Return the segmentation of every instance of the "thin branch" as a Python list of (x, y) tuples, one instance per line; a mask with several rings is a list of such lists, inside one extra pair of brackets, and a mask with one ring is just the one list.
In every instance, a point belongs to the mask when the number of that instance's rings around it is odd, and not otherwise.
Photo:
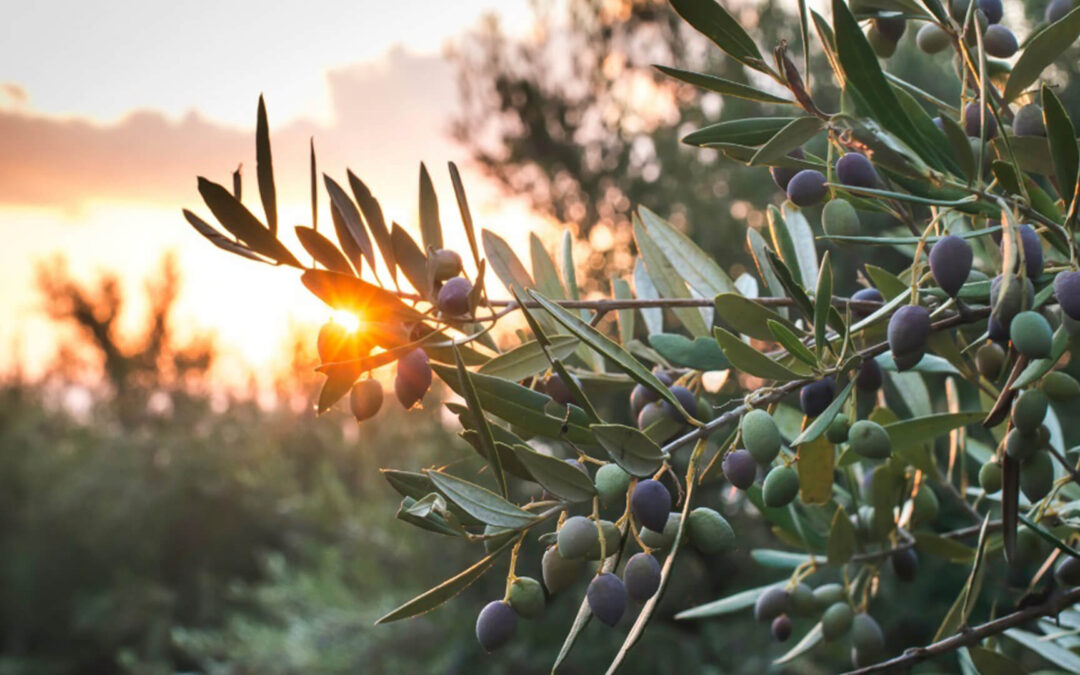
[(1047, 601), (1006, 615), (927, 646), (907, 650), (903, 655), (862, 668), (850, 671), (845, 675), (867, 675), (871, 673), (887, 671), (896, 671), (903, 672), (911, 666), (922, 661), (951, 652), (959, 648), (977, 644), (983, 639), (1044, 616), (1052, 616), (1080, 601), (1080, 588), (1072, 588), (1065, 592), (1052, 595)]
[(1047, 449), (1069, 474), (1074, 482), (1080, 485), (1080, 472), (1072, 465), (1066, 459), (1057, 449), (1052, 446), (1047, 446)]

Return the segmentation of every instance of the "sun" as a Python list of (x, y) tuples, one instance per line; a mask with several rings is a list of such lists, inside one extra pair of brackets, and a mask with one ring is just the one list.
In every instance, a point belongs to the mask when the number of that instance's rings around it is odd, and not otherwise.
[(359, 330), (361, 325), (361, 321), (360, 317), (353, 313), (345, 310), (333, 310), (331, 314), (331, 319), (340, 325), (349, 333), (353, 333)]

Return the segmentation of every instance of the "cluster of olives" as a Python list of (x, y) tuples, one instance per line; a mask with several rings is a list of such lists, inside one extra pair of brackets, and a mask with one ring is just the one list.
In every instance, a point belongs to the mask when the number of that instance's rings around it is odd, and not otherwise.
[[(773, 167), (770, 171), (775, 184), (786, 193), (789, 200), (798, 207), (810, 207), (818, 204), (828, 196), (827, 179), (823, 173), (815, 169), (798, 170), (786, 167)], [(871, 161), (864, 154), (854, 152), (843, 155), (835, 164), (836, 178), (844, 186), (860, 188), (874, 188), (879, 186), (880, 181)], [(833, 199), (822, 214), (826, 229), (831, 234), (858, 234), (858, 218), (851, 203), (841, 199)], [(803, 148), (797, 148), (788, 155), (795, 159), (806, 159)]]
[(432, 252), (433, 267), (436, 296), (436, 304), (441, 315), (445, 317), (461, 317), (469, 314), (471, 310), (470, 301), (473, 285), (468, 279), (460, 275), (462, 271), (462, 259), (458, 253), (449, 249), (440, 249)]
[(853, 610), (844, 587), (836, 583), (824, 584), (813, 590), (805, 582), (767, 588), (758, 598), (754, 607), (754, 618), (760, 622), (769, 623), (774, 639), (783, 642), (790, 637), (792, 630), (791, 617), (810, 617), (820, 615), (823, 637), (826, 642), (835, 642), (850, 634), (852, 647), (852, 661), (855, 667), (861, 667), (877, 661), (883, 653), (885, 644), (883, 632), (877, 622), (868, 613)]
[[(983, 44), (986, 54), (996, 58), (1009, 59), (1019, 50), (1019, 44), (1015, 35), (1007, 28), (1000, 24), (1004, 14), (1002, 0), (977, 0), (972, 21), (964, 36), (965, 41), (970, 45), (977, 44), (976, 25), (983, 36)], [(921, 27), (916, 36), (916, 42), (920, 50), (928, 54), (935, 54), (943, 51), (952, 45), (952, 37), (942, 27), (934, 23), (927, 23)], [(969, 0), (952, 0), (949, 4), (949, 11), (958, 22), (964, 22), (969, 4)], [(877, 49), (875, 44), (875, 49), (879, 56), (888, 57)]]
[[(653, 390), (639, 384), (634, 387), (630, 396), (630, 412), (639, 429), (644, 431), (660, 422), (669, 421), (677, 424), (679, 429), (688, 423), (686, 418), (667, 400), (662, 398)], [(679, 402), (682, 407), (692, 418), (699, 419), (708, 413), (709, 407), (705, 401), (700, 401), (691, 390), (681, 384), (677, 384), (671, 374), (662, 370), (655, 370), (654, 374), (669, 390)]]
[[(756, 480), (759, 468), (770, 465), (779, 455), (783, 444), (779, 429), (771, 415), (764, 410), (756, 409), (750, 411), (741, 418), (739, 434), (744, 448), (731, 450), (724, 457), (722, 467), (725, 476), (732, 485), (741, 490), (747, 490)], [(771, 468), (765, 476), (762, 486), (762, 498), (767, 507), (784, 507), (795, 499), (799, 490), (799, 478), (795, 469), (786, 463)]]
[[(630, 492), (631, 476), (616, 465), (608, 463), (598, 469), (594, 480), (601, 505), (610, 506), (629, 495), (631, 516), (640, 526), (640, 539), (646, 549), (631, 556), (623, 565), (621, 575), (599, 570), (589, 583), (586, 592), (586, 601), (592, 614), (605, 625), (615, 626), (624, 615), (629, 601), (645, 603), (658, 592), (661, 581), (661, 564), (653, 553), (667, 551), (673, 546), (681, 523), (681, 512), (672, 511), (672, 493), (660, 482), (653, 479), (640, 480)], [(491, 651), (506, 643), (514, 633), (517, 618), (532, 618), (544, 610), (544, 590), (554, 596), (569, 587), (581, 577), (588, 562), (599, 562), (619, 553), (622, 536), (619, 527), (611, 521), (576, 515), (565, 519), (555, 534), (555, 543), (544, 551), (541, 562), (543, 585), (529, 577), (513, 577), (505, 600), (492, 602), (485, 606), (478, 617), (476, 627), (477, 637), (484, 650)], [(727, 520), (714, 509), (699, 507), (688, 513), (686, 527), (688, 541), (703, 554), (713, 555), (735, 547), (735, 534)], [(494, 545), (506, 540), (494, 537), (486, 540)]]

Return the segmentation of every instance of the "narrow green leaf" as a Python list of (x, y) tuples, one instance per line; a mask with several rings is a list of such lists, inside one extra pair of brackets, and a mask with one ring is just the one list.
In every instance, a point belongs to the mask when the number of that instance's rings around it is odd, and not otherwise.
[(487, 556), (455, 576), (447, 580), (388, 613), (377, 620), (376, 625), (388, 623), (408, 618), (425, 613), (443, 604), (457, 595), (482, 576), (502, 553), (513, 544), (513, 538)]
[(530, 253), (532, 272), (538, 290), (547, 296), (556, 299), (566, 299), (566, 294), (559, 276), (557, 267), (540, 240), (534, 232), (530, 232), (529, 240), (530, 244)]
[(771, 267), (775, 272), (787, 296), (792, 298), (796, 307), (809, 319), (813, 316), (813, 306), (804, 289), (794, 277), (788, 267), (772, 249), (766, 248), (765, 254)]
[(982, 588), (985, 567), (984, 563), (987, 543), (987, 525), (990, 519), (988, 514), (984, 519), (971, 571), (965, 584), (953, 605), (950, 609), (934, 637), (935, 642), (955, 634), (958, 629), (965, 624)]
[(829, 254), (827, 251), (822, 260), (816, 286), (814, 324), (816, 353), (819, 361), (823, 359), (828, 345), (826, 338), (829, 314), (831, 306), (833, 282), (831, 267), (829, 263)]
[[(635, 326), (634, 309), (618, 309), (616, 312), (621, 344), (626, 345), (633, 339)], [(629, 300), (633, 298), (630, 285), (624, 278), (612, 277), (612, 289), (613, 297), (617, 300)]]
[(358, 205), (364, 221), (371, 233), (386, 265), (392, 276), (396, 279), (396, 261), (392, 237), (387, 225), (380, 205), (369, 189), (351, 170), (347, 170), (347, 177), (354, 199)]
[(429, 174), (425, 165), (421, 162), (419, 178), (419, 213), (421, 236), (425, 253), (433, 249), (438, 250), (443, 248), (443, 239), (437, 197)]
[(535, 288), (535, 283), (516, 254), (505, 240), (489, 230), (483, 229), (481, 235), (484, 252), (493, 270), (509, 291), (515, 284), (524, 289)]
[(529, 295), (546, 310), (563, 326), (598, 353), (611, 360), (625, 373), (637, 382), (652, 390), (675, 407), (676, 411), (688, 417), (678, 400), (662, 382), (648, 369), (623, 348), (573, 314), (534, 291), (529, 291)]
[[(650, 236), (641, 219), (635, 214), (633, 221), (634, 238), (649, 276), (662, 298), (691, 298), (692, 296), (683, 277)], [(707, 327), (700, 311), (692, 307), (679, 307), (671, 310), (689, 332), (695, 337), (707, 334)]]
[[(1058, 184), (1061, 188), (1066, 210), (1068, 210), (1073, 200), (1080, 163), (1080, 149), (1077, 145), (1076, 131), (1062, 102), (1048, 85), (1043, 85), (1042, 90), (1042, 99), (1045, 125)], [(1080, 15), (1075, 10), (1070, 14), (1078, 14), (1078, 23), (1080, 23)]]
[(697, 130), (689, 134), (682, 139), (683, 143), (705, 147), (717, 143), (733, 144), (748, 146), (759, 146), (765, 143), (795, 118), (791, 117), (772, 117), (770, 118), (745, 118), (723, 121)]
[(318, 262), (329, 270), (348, 275), (354, 275), (353, 268), (345, 257), (332, 242), (312, 228), (297, 226), (295, 230), (297, 238), (306, 251)]
[[(358, 210), (351, 198), (338, 183), (324, 173), (324, 185), (331, 199), (332, 217), (336, 211), (341, 221), (335, 220), (335, 225), (338, 230), (338, 237), (343, 249), (349, 256), (355, 267), (359, 270), (358, 255), (353, 251), (358, 251), (373, 269), (375, 265), (374, 251)], [(345, 233), (340, 229), (339, 222), (344, 225)], [(349, 239), (355, 244), (355, 248), (349, 245)]]
[(669, 76), (702, 89), (727, 96), (766, 103), (796, 105), (796, 101), (779, 97), (748, 85), (707, 74), (683, 70), (661, 65), (654, 65), (656, 69)]
[(396, 221), (392, 226), (391, 237), (391, 242), (396, 262), (408, 281), (419, 294), (426, 299), (433, 300), (432, 292), (427, 279), (427, 265), (426, 256), (412, 238)]
[(635, 428), (616, 424), (593, 424), (590, 428), (595, 438), (619, 466), (632, 475), (640, 477), (652, 476), (659, 469), (666, 456), (658, 445), (642, 432)]
[(867, 273), (874, 285), (882, 294), (885, 300), (891, 300), (896, 297), (910, 293), (910, 287), (896, 276), (880, 267), (868, 264), (864, 266)]
[(549, 492), (569, 502), (576, 503), (590, 501), (596, 494), (595, 486), (586, 474), (572, 465), (560, 459), (540, 453), (525, 445), (515, 445), (513, 450), (517, 457), (527, 468), (536, 481)]
[[(774, 297), (786, 297), (785, 289), (771, 265), (767, 255), (768, 247), (764, 238), (755, 228), (748, 228), (747, 233), (748, 247), (753, 257), (758, 274), (768, 290), (770, 295)], [(781, 315), (787, 318), (786, 310), (780, 310)]]
[(224, 228), (247, 245), (254, 251), (278, 262), (296, 267), (303, 267), (300, 263), (276, 237), (272, 232), (261, 224), (225, 187), (199, 176), (198, 181), (198, 189), (205, 202), (215, 217)]
[(816, 367), (817, 363), (817, 359), (814, 354), (809, 348), (805, 346), (793, 332), (784, 325), (774, 320), (768, 320), (768, 326), (773, 336), (790, 354), (804, 363), (812, 367)]
[(975, 411), (971, 412), (947, 413), (939, 413), (886, 425), (884, 429), (888, 432), (894, 453), (909, 447), (917, 446), (943, 435), (956, 428), (977, 423), (985, 417), (986, 411)]
[(771, 162), (786, 155), (796, 148), (800, 147), (820, 132), (824, 128), (824, 123), (820, 118), (809, 116), (794, 119), (771, 138), (756, 152), (749, 162), (751, 166), (767, 165)]
[(798, 460), (796, 467), (799, 479), (799, 495), (802, 502), (809, 505), (825, 505), (832, 499), (836, 453), (833, 444), (822, 435), (811, 441), (798, 445)]
[(830, 528), (827, 546), (827, 560), (830, 565), (840, 566), (848, 562), (854, 553), (856, 541), (854, 528), (845, 509), (841, 505), (834, 513)]
[(808, 554), (768, 549), (755, 549), (751, 551), (751, 558), (758, 564), (764, 567), (779, 569), (786, 569), (793, 570), (806, 563), (811, 559)]
[(975, 646), (966, 648), (974, 666), (977, 670), (979, 675), (1027, 675), (1028, 671), (1012, 659), (999, 652), (982, 647)]
[(771, 583), (762, 586), (738, 592), (727, 597), (685, 610), (675, 615), (675, 620), (687, 620), (709, 618), (725, 615), (753, 607), (760, 595), (777, 584)]
[[(546, 412), (553, 399), (544, 394), (499, 377), (493, 377), (479, 373), (473, 373), (471, 378), (479, 396), (482, 408), (488, 413), (512, 423), (521, 430), (554, 439), (564, 438), (570, 442), (594, 446), (596, 442), (587, 426), (588, 420), (583, 411), (576, 406), (571, 406), (569, 419), (564, 423), (563, 417), (557, 417)], [(432, 367), (435, 373), (458, 394), (463, 395), (455, 369), (433, 362)]]
[(427, 474), (440, 492), (472, 516), (487, 524), (513, 529), (518, 529), (528, 526), (537, 518), (534, 514), (527, 512), (487, 489), (452, 475), (434, 471), (427, 471)]
[(440, 501), (445, 501), (439, 494), (431, 494), (419, 501), (411, 497), (403, 498), (395, 517), (416, 527), (442, 535), (462, 537), (464, 533), (460, 527), (453, 525), (441, 514), (435, 510)]
[(650, 335), (649, 340), (650, 346), (666, 359), (674, 365), (703, 371), (714, 370), (726, 370), (730, 365), (714, 338), (700, 337), (692, 340), (682, 335), (662, 333)]
[(317, 270), (307, 270), (301, 276), (302, 283), (316, 296), (334, 309), (346, 310), (373, 322), (384, 321), (394, 318), (406, 321), (419, 321), (423, 319), (422, 315), (401, 300), (393, 293), (355, 277), (331, 271)]
[(256, 135), (256, 159), (257, 181), (261, 199), (268, 227), (272, 234), (276, 234), (278, 227), (275, 187), (267, 116), (264, 97), (260, 95), (258, 105)]
[(791, 322), (776, 312), (751, 299), (735, 293), (723, 293), (714, 297), (714, 307), (716, 311), (716, 315), (725, 326), (736, 332), (761, 340), (772, 340), (776, 335), (769, 327), (769, 322), (776, 322), (793, 334), (798, 330)]
[[(1080, 672), (1080, 656), (1052, 641), (1046, 640), (1041, 637), (1018, 628), (1007, 629), (1004, 634), (1047, 660), (1063, 668), (1068, 672)], [(1069, 16), (1076, 14), (1075, 9)]]
[(657, 247), (679, 272), (689, 285), (703, 297), (711, 297), (721, 293), (738, 292), (730, 276), (716, 263), (714, 256), (705, 253), (690, 237), (681, 232), (668, 222), (644, 206), (638, 208), (640, 219), (648, 234)]
[(974, 549), (955, 540), (944, 538), (930, 532), (915, 532), (916, 547), (919, 551), (942, 558), (954, 563), (969, 564), (973, 560), (975, 553)]
[(482, 449), (482, 454), (487, 458), (494, 479), (503, 498), (508, 497), (508, 485), (491, 430), (469, 372), (456, 345), (454, 345), (454, 354), (457, 372), (463, 396), (477, 426), (478, 440)]
[[(488, 361), (479, 368), (478, 373), (514, 381), (522, 380), (547, 370), (550, 364), (539, 341), (529, 341)], [(557, 335), (551, 337), (549, 349), (556, 358), (565, 359), (573, 353), (579, 343), (578, 339), (571, 336)]]
[(749, 374), (771, 380), (784, 381), (798, 380), (808, 376), (810, 372), (802, 373), (796, 372), (764, 355), (729, 332), (719, 327), (714, 327), (714, 335), (724, 354), (733, 367)]
[(723, 51), (741, 63), (762, 72), (772, 72), (762, 60), (761, 54), (753, 40), (741, 25), (724, 7), (714, 0), (671, 0), (671, 4), (675, 11), (693, 27), (708, 38)]
[(1080, 552), (1070, 546), (1039, 523), (1020, 513), (1018, 519), (1030, 528), (1043, 539), (1067, 555), (1073, 557), (1080, 558)]
[[(638, 257), (635, 263), (633, 275), (634, 287), (637, 297), (641, 299), (653, 300), (658, 299), (659, 295), (649, 276), (642, 259)], [(640, 311), (646, 326), (647, 332), (651, 334), (663, 332), (663, 310), (658, 307), (653, 308), (641, 308)]]
[(217, 230), (189, 210), (183, 208), (182, 212), (185, 218), (194, 229), (218, 248), (237, 255), (260, 262), (269, 262), (245, 246), (224, 236)]
[(1009, 102), (1016, 98), (1038, 79), (1044, 69), (1053, 63), (1063, 51), (1073, 44), (1080, 35), (1080, 12), (1074, 9), (1061, 19), (1049, 25), (1029, 38), (1019, 58), (1013, 66), (1003, 93), (1004, 101)]
[(479, 267), (480, 259), (474, 225), (463, 183), (458, 168), (454, 162), (449, 162), (448, 167), (451, 179), (463, 224), (475, 264)]

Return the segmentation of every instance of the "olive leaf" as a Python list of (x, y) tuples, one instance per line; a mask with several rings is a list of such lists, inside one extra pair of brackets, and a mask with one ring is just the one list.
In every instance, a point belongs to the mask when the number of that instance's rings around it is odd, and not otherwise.
[(536, 515), (522, 509), (483, 487), (449, 474), (428, 470), (427, 474), (437, 489), (449, 500), (477, 519), (486, 524), (512, 529), (518, 529), (528, 526), (536, 519)]
[(597, 441), (623, 470), (632, 475), (642, 477), (650, 476), (658, 470), (666, 457), (661, 448), (643, 432), (631, 427), (615, 424), (593, 424), (590, 428)]
[(535, 480), (549, 492), (564, 500), (575, 503), (590, 501), (596, 494), (595, 486), (586, 474), (574, 466), (560, 459), (540, 453), (525, 445), (521, 444), (513, 446), (513, 451), (521, 462), (529, 471)]

